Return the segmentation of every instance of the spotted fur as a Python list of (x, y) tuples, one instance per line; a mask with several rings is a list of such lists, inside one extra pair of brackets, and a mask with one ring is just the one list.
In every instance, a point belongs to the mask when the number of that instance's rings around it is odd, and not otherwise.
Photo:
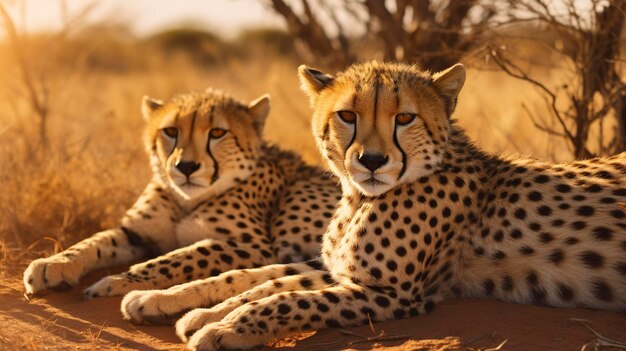
[(302, 261), (319, 255), (321, 238), (339, 199), (339, 187), (318, 169), (308, 166), (296, 155), (266, 144), (261, 138), (262, 128), (269, 110), (269, 99), (265, 96), (246, 105), (215, 89), (204, 92), (179, 95), (165, 103), (145, 97), (142, 109), (146, 121), (145, 140), (154, 176), (138, 200), (126, 213), (119, 226), (96, 234), (53, 256), (33, 261), (24, 274), (24, 284), (29, 295), (47, 288), (66, 287), (76, 284), (81, 276), (96, 268), (139, 262), (122, 274), (107, 276), (85, 290), (86, 297), (121, 295), (135, 289), (158, 289), (216, 275), (232, 269), (258, 267), (270, 264)]
[[(177, 323), (177, 332), (191, 349), (211, 350), (247, 348), (303, 330), (366, 324), (370, 320), (384, 320), (411, 317), (432, 311), (438, 302), (452, 295), (497, 299), (517, 303), (626, 311), (626, 154), (562, 164), (548, 163), (530, 159), (500, 157), (479, 150), (451, 118), (466, 73), (460, 64), (433, 76), (409, 65), (372, 62), (356, 65), (334, 77), (306, 67), (299, 68), (304, 89), (311, 97), (313, 108), (313, 129), (319, 148), (335, 174), (341, 179), (343, 197), (323, 239), (322, 259), (331, 279), (325, 279), (323, 270), (284, 275), (285, 266), (275, 266), (271, 280), (211, 308), (191, 311)], [(243, 275), (238, 270), (230, 275)]]

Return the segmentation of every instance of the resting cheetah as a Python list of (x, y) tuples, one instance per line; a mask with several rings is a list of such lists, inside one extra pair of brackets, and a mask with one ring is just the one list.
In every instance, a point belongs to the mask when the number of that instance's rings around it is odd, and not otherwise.
[(76, 284), (81, 276), (96, 268), (136, 262), (144, 258), (160, 256), (132, 266), (127, 272), (106, 277), (85, 290), (86, 297), (122, 295), (132, 290), (164, 288), (195, 279), (212, 276), (237, 268), (256, 267), (274, 263), (300, 261), (319, 255), (321, 238), (340, 197), (340, 190), (336, 183), (317, 169), (305, 165), (299, 157), (264, 143), (261, 138), (264, 123), (269, 111), (269, 97), (263, 96), (247, 105), (239, 102), (217, 90), (209, 90), (203, 93), (193, 93), (176, 96), (166, 103), (144, 97), (142, 111), (146, 120), (145, 141), (154, 176), (141, 196), (123, 218), (119, 227), (100, 232), (53, 256), (33, 261), (24, 274), (24, 284), (29, 295), (45, 289)]
[(357, 325), (372, 321), (415, 316), (433, 310), (437, 302), (452, 294), (482, 298), (493, 297), (511, 302), (541, 304), (559, 307), (581, 307), (626, 311), (626, 213), (622, 207), (626, 199), (626, 154), (564, 164), (552, 164), (529, 159), (507, 159), (478, 150), (451, 118), (466, 74), (461, 64), (432, 75), (405, 64), (372, 63), (356, 65), (334, 77), (303, 66), (299, 69), (303, 88), (310, 96), (314, 108), (313, 130), (318, 146), (342, 185), (343, 198), (324, 236), (322, 255), (324, 265), (273, 265), (253, 270), (233, 271), (186, 288), (177, 287), (161, 292), (135, 292), (124, 299), (122, 308), (127, 317), (139, 322), (148, 313), (174, 314), (177, 302), (189, 294), (216, 294), (205, 299), (207, 307), (248, 283), (251, 290), (209, 308), (193, 310), (177, 322), (177, 333), (193, 349), (246, 348), (302, 330)]

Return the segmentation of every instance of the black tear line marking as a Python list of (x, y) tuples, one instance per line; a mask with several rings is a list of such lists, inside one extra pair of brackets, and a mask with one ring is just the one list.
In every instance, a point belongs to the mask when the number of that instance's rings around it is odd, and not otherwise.
[(402, 157), (402, 167), (397, 179), (398, 179), (399, 181), (406, 171), (407, 165), (407, 158), (406, 154), (399, 144), (397, 133), (397, 125), (395, 125), (394, 128), (394, 137), (393, 139), (394, 143), (401, 153)]
[(347, 151), (351, 146), (355, 140), (356, 138), (357, 131), (358, 125), (358, 119), (356, 119), (354, 125), (354, 129), (352, 137), (344, 152), (344, 154), (348, 152)]
[(207, 154), (209, 155), (213, 162), (214, 166), (214, 170), (213, 174), (211, 178), (211, 184), (215, 183), (218, 179), (219, 165), (216, 159), (212, 153), (211, 150), (211, 140), (210, 136), (209, 136), (206, 148)]

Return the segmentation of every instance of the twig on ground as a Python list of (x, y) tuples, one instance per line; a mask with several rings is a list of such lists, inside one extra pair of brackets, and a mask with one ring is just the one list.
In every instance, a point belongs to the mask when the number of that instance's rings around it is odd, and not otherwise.
[[(489, 334), (485, 333), (483, 334), (468, 340), (461, 343), (461, 346), (465, 347), (472, 343), (476, 342), (478, 340), (483, 338)], [(480, 348), (477, 350), (488, 351), (497, 351), (501, 350), (504, 345), (508, 342), (508, 339), (504, 339), (499, 345), (494, 348), (484, 349)], [(491, 333), (491, 338), (495, 337), (495, 332)]]
[(385, 336), (381, 331), (381, 334), (377, 336), (373, 337), (370, 337), (364, 340), (353, 341), (348, 343), (349, 347), (350, 346), (366, 342), (376, 342), (385, 341), (402, 340), (407, 339), (410, 337), (406, 335)]
[(363, 335), (353, 332), (346, 330), (341, 330), (340, 332), (345, 335), (355, 336), (360, 338), (365, 339), (370, 338), (367, 336)]
[(478, 336), (468, 340), (461, 342), (462, 346), (466, 346), (479, 340), (488, 335), (489, 334), (485, 333)]
[(372, 331), (372, 334), (378, 334), (378, 332), (374, 326), (369, 313), (367, 315), (368, 319), (368, 323), (371, 331)]
[(44, 331), (56, 326), (57, 320), (56, 316), (53, 315), (47, 319), (41, 322), (41, 325)]
[(95, 330), (91, 328), (87, 328), (87, 329), (78, 333), (78, 334), (82, 336), (88, 341), (95, 343), (100, 341), (100, 337), (102, 333), (107, 326), (106, 320), (102, 325), (97, 326)]
[(588, 324), (589, 320), (583, 319), (574, 318), (570, 318), (569, 321), (582, 325), (598, 338), (586, 344), (581, 347), (581, 351), (594, 350), (600, 350), (600, 348), (615, 348), (623, 350), (626, 350), (626, 343), (608, 338), (599, 333), (592, 328)]
[[(369, 337), (365, 335), (360, 334), (346, 330), (340, 330), (341, 334), (349, 336), (354, 336), (362, 339), (354, 341), (349, 341), (345, 344), (348, 346), (351, 346), (362, 343), (369, 342), (377, 342), (386, 341), (401, 340), (411, 338), (407, 335), (386, 335), (384, 330), (379, 333)], [(345, 341), (332, 341), (334, 342), (322, 343), (318, 344), (318, 346), (326, 346), (341, 343)], [(370, 328), (374, 329), (372, 324), (370, 324)]]
[(358, 337), (363, 339), (356, 341), (351, 341), (346, 344), (349, 346), (365, 342), (369, 342), (388, 341), (393, 340), (406, 339), (410, 337), (406, 335), (394, 335), (386, 336), (384, 330), (377, 335), (369, 337), (356, 333), (345, 330), (342, 330), (341, 333), (345, 335), (349, 335)]
[(504, 345), (508, 342), (508, 339), (503, 340), (498, 346), (494, 348), (486, 349), (483, 351), (497, 351), (501, 350)]

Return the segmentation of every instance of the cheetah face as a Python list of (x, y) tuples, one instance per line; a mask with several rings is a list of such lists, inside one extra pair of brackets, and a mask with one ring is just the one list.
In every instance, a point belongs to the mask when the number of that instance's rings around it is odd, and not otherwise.
[(150, 154), (154, 172), (177, 194), (184, 200), (193, 201), (224, 192), (238, 182), (247, 178), (254, 170), (261, 141), (262, 126), (269, 111), (269, 97), (263, 96), (247, 105), (238, 102), (218, 91), (210, 90), (201, 94), (186, 94), (177, 96), (165, 103), (144, 96), (142, 111), (147, 123), (145, 142)]
[(420, 71), (412, 65), (373, 63), (355, 65), (334, 77), (304, 66), (298, 68), (303, 89), (310, 96), (313, 107), (313, 131), (319, 148), (331, 169), (342, 181), (345, 191), (354, 190), (367, 196), (377, 196), (401, 184), (414, 182), (421, 177), (435, 172), (443, 157), (442, 148), (447, 141), (450, 125), (449, 118), (454, 109), (457, 96), (464, 82), (465, 74), (463, 66), (459, 64), (434, 75)]

